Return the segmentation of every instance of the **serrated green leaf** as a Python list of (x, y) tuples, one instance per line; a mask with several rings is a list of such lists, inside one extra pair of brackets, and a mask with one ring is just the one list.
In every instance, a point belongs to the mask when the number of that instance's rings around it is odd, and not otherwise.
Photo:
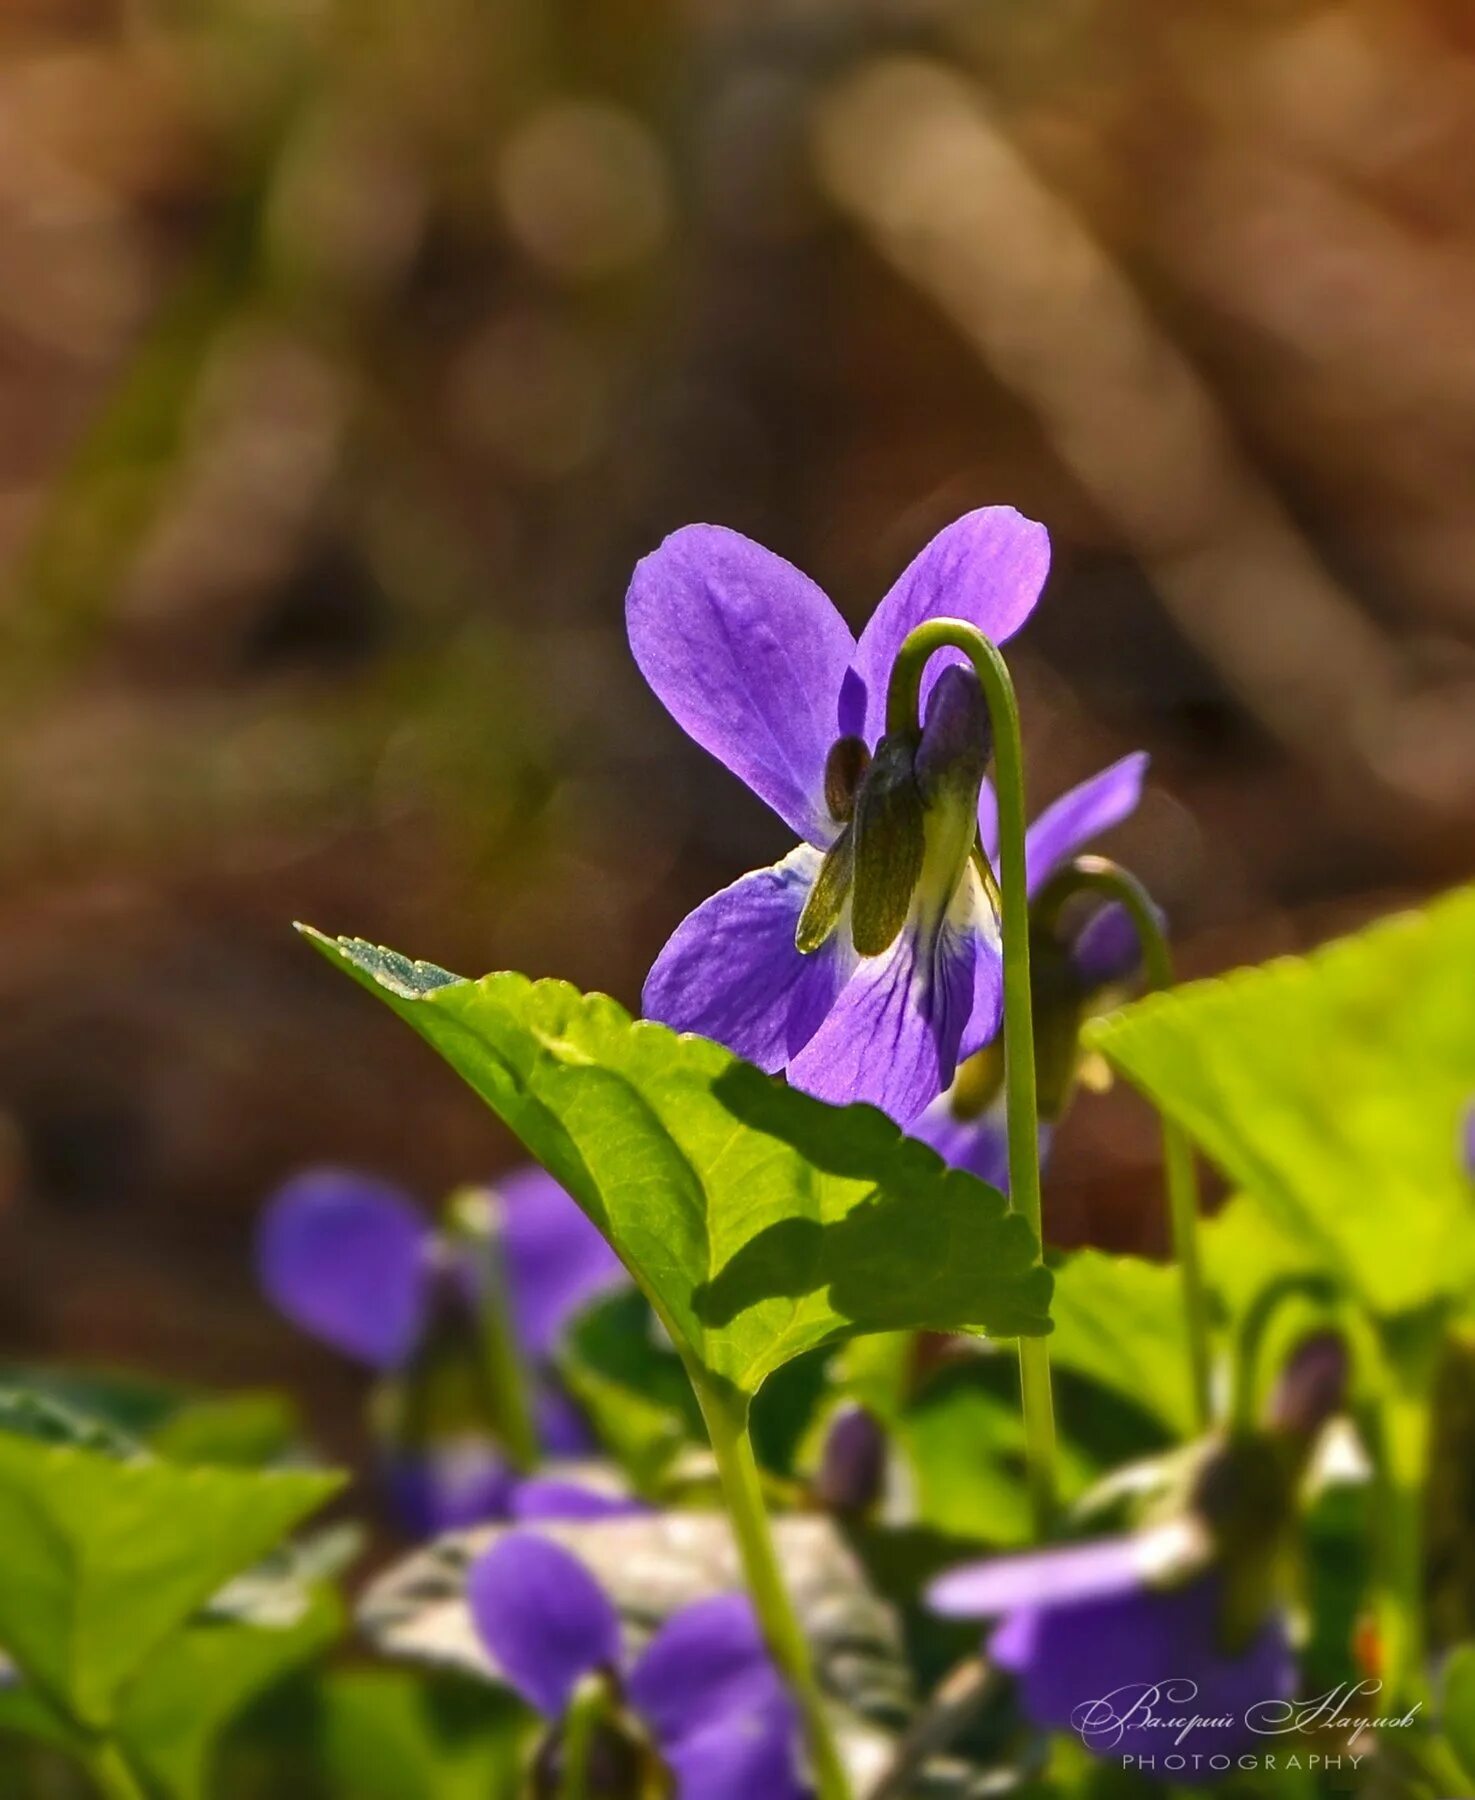
[(1301, 1236), (1373, 1312), (1390, 1316), (1475, 1287), (1475, 1195), (1458, 1153), (1459, 1124), (1475, 1086), (1475, 1008), (1470, 999), (1475, 957), (1475, 889), (1465, 889), (1417, 914), (1402, 916), (1315, 952), (1152, 997), (1088, 1027), (1087, 1041), (1186, 1129), (1237, 1183), (1260, 1198), (1280, 1227)]
[(185, 1468), (149, 1458), (120, 1462), (94, 1452), (0, 1435), (0, 1542), (5, 1548), (5, 1579), (0, 1584), (0, 1644), (43, 1695), (85, 1726), (101, 1727), (113, 1718), (120, 1689), (169, 1635), (234, 1575), (254, 1562), (337, 1489), (338, 1476)]
[(1173, 1435), (1186, 1437), (1195, 1434), (1195, 1412), (1186, 1342), (1181, 1280), (1177, 1268), (1132, 1257), (1081, 1249), (1056, 1266), (1052, 1316), (1055, 1328), (1051, 1343), (1052, 1361), (1105, 1387), (1153, 1415)]
[(750, 1397), (772, 1371), (804, 1352), (859, 1332), (919, 1327), (1013, 1335), (1047, 1331), (1050, 1283), (1030, 1229), (997, 1192), (941, 1161), (871, 1107), (832, 1108), (776, 1082), (712, 1042), (631, 1019), (612, 999), (506, 973), (471, 984), (356, 941), (335, 942), (311, 933), (316, 948), (386, 1002), (452, 1064), (578, 1201), (637, 1277), (686, 1355), (736, 1394)]

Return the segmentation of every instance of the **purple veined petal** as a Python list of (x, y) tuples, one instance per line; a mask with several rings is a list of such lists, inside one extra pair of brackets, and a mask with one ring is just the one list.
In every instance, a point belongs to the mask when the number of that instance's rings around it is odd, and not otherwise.
[[(1039, 1729), (1076, 1730), (1087, 1749), (1112, 1760), (1162, 1752), (1163, 1731), (1144, 1721), (1153, 1713), (1201, 1720), (1170, 1746), (1186, 1759), (1185, 1770), (1159, 1776), (1186, 1786), (1212, 1781), (1207, 1758), (1232, 1756), (1265, 1744), (1253, 1721), (1268, 1719), (1296, 1694), (1297, 1671), (1284, 1616), (1273, 1612), (1242, 1651), (1227, 1655), (1220, 1643), (1221, 1578), (1212, 1571), (1177, 1589), (1137, 1589), (1056, 1608), (1024, 1607), (1010, 1615), (988, 1642), (991, 1661), (1015, 1675), (1024, 1711)], [(1157, 1706), (1135, 1707), (1150, 1690), (1157, 1690)]]
[(514, 1329), (523, 1355), (538, 1361), (550, 1358), (571, 1318), (597, 1296), (628, 1281), (622, 1265), (600, 1233), (566, 1191), (542, 1169), (532, 1164), (499, 1177), (494, 1187), (501, 1200), (499, 1239)]
[[(973, 510), (940, 531), (909, 565), (883, 599), (860, 636), (853, 665), (866, 687), (866, 741), (874, 744), (883, 731), (889, 673), (904, 640), (920, 622), (948, 615), (974, 625), (996, 644), (1006, 641), (1023, 625), (1037, 603), (1049, 566), (1049, 540), (1045, 527), (1004, 505)], [(944, 666), (964, 660), (958, 652), (941, 652), (931, 659), (923, 679), (922, 704)]]
[(697, 1602), (680, 1610), (659, 1629), (629, 1675), (628, 1698), (662, 1746), (672, 1746), (729, 1718), (778, 1707), (784, 1700), (784, 1688), (766, 1648), (751, 1601), (745, 1595), (731, 1594)]
[(926, 1592), (929, 1609), (942, 1616), (987, 1619), (1027, 1606), (1039, 1610), (1136, 1592), (1144, 1587), (1156, 1565), (1148, 1534), (1107, 1539), (1016, 1556), (994, 1558), (961, 1567), (935, 1580)]
[(1008, 1192), (1008, 1148), (1005, 1095), (1002, 1091), (982, 1112), (970, 1117), (960, 1117), (954, 1110), (951, 1091), (937, 1100), (911, 1125), (909, 1134), (930, 1145), (949, 1166), (963, 1169), (1001, 1191)]
[(477, 1437), (396, 1449), (383, 1459), (381, 1478), (389, 1505), (402, 1530), (412, 1538), (427, 1538), (508, 1517), (517, 1482), (516, 1473), (491, 1444)]
[(675, 1782), (675, 1800), (794, 1800), (812, 1800), (813, 1789), (800, 1775), (797, 1758), (797, 1730), (791, 1711), (787, 1707), (733, 1717), (684, 1738), (665, 1755)]
[(574, 1554), (532, 1531), (514, 1531), (499, 1540), (476, 1560), (467, 1576), (467, 1597), (477, 1634), (511, 1685), (546, 1718), (559, 1718), (579, 1681), (592, 1671), (617, 1665), (620, 1649), (619, 1621), (614, 1607), (591, 1572)]
[(740, 878), (691, 912), (664, 947), (647, 977), (642, 1000), (644, 1014), (677, 1030), (711, 1037), (771, 1074), (780, 1071), (817, 1031), (840, 992), (852, 958), (842, 930), (837, 930), (823, 947), (806, 956), (795, 947), (795, 931), (823, 859), (811, 846), (800, 846), (780, 863)]
[(838, 830), (824, 803), (824, 762), (838, 734), (837, 714), (841, 685), (855, 649), (851, 632), (827, 596), (792, 564), (736, 532), (712, 525), (691, 525), (674, 533), (636, 566), (625, 607), (632, 654), (650, 686), (688, 736), (724, 763), (800, 835), (824, 848)]
[(835, 1105), (866, 1101), (879, 1107), (905, 1128), (952, 1082), (964, 1037), (975, 1009), (975, 969), (982, 949), (974, 933), (942, 924), (928, 932), (910, 921), (887, 952), (861, 960), (823, 1024), (788, 1068), (790, 1083)]
[(1147, 752), (1134, 752), (1067, 792), (1044, 810), (1029, 828), (1025, 842), (1029, 893), (1033, 896), (1066, 863), (1084, 850), (1089, 843), (1129, 817), (1139, 805), (1149, 762)]
[(980, 788), (978, 812), (980, 843), (991, 865), (997, 868), (999, 847), (999, 819), (997, 793), (990, 780), (985, 779)]
[(346, 1354), (381, 1371), (401, 1367), (413, 1353), (425, 1327), (429, 1298), (429, 1255), (434, 1233), (412, 1201), (395, 1186), (351, 1171), (326, 1168), (304, 1172), (283, 1185), (268, 1204), (257, 1231), (256, 1262), (261, 1285), (268, 1298), (292, 1322)]
[(650, 1510), (631, 1496), (602, 1492), (574, 1481), (552, 1476), (534, 1476), (517, 1483), (510, 1497), (510, 1516), (518, 1522), (529, 1523), (548, 1521), (586, 1521), (639, 1515)]
[(949, 911), (946, 929), (955, 943), (965, 936), (974, 943), (972, 1004), (958, 1049), (957, 1059), (960, 1063), (992, 1043), (1002, 1029), (1004, 1008), (1002, 929), (994, 907), (975, 868), (970, 864), (965, 870)]

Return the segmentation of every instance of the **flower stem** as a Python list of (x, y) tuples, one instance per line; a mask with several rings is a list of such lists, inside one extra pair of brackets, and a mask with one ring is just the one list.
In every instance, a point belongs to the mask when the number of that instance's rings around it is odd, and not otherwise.
[(453, 1194), (446, 1207), (447, 1232), (468, 1244), (479, 1265), (481, 1290), (476, 1329), (488, 1403), (495, 1413), (495, 1428), (510, 1462), (522, 1474), (535, 1469), (540, 1459), (538, 1439), (529, 1397), (527, 1373), (511, 1328), (510, 1301), (496, 1225), (496, 1202), (483, 1190), (468, 1187)]
[(99, 1742), (87, 1756), (87, 1769), (100, 1795), (106, 1800), (146, 1800), (144, 1790), (117, 1744), (108, 1738)]
[(691, 1379), (703, 1413), (751, 1596), (771, 1655), (790, 1686), (803, 1716), (818, 1800), (850, 1800), (850, 1785), (836, 1744), (807, 1643), (784, 1584), (769, 1523), (747, 1425), (746, 1403), (718, 1389), (706, 1375), (691, 1369)]
[[(1191, 1144), (1181, 1126), (1164, 1113), (1161, 1117), (1164, 1169), (1171, 1241), (1180, 1276), (1196, 1418), (1200, 1429), (1208, 1429), (1212, 1419), (1212, 1357), (1209, 1311), (1199, 1239), (1199, 1197), (1196, 1165)], [(1047, 926), (1067, 899), (1078, 892), (1092, 892), (1122, 906), (1131, 919), (1141, 945), (1148, 988), (1165, 992), (1175, 984), (1172, 953), (1157, 911), (1141, 882), (1118, 864), (1098, 856), (1080, 856), (1053, 878), (1037, 901), (1037, 917)]]
[[(893, 665), (887, 699), (887, 733), (915, 732), (919, 727), (921, 681), (927, 663), (938, 649), (955, 648), (967, 655), (983, 688), (992, 726), (999, 822), (999, 877), (1002, 907), (1006, 1103), (1011, 1203), (1043, 1245), (1036, 1074), (1030, 970), (1029, 908), (1025, 848), (1027, 822), (1020, 721), (1013, 683), (1000, 651), (976, 628), (961, 620), (940, 618), (919, 625), (904, 642)], [(1056, 1510), (1055, 1425), (1047, 1339), (1020, 1338), (1019, 1354), (1028, 1479), (1036, 1530), (1042, 1537), (1051, 1528)]]

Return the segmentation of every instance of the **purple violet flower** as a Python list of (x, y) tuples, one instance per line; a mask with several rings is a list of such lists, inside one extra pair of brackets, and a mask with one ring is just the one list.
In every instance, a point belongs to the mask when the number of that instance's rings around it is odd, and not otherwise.
[[(260, 1282), (269, 1299), (291, 1322), (382, 1376), (411, 1378), (447, 1299), (470, 1320), (478, 1303), (480, 1280), (473, 1251), (445, 1240), (406, 1193), (390, 1184), (355, 1171), (327, 1168), (301, 1172), (273, 1195), (260, 1222), (256, 1250)], [(539, 1444), (548, 1456), (577, 1457), (592, 1447), (582, 1416), (554, 1375), (553, 1357), (563, 1330), (580, 1308), (625, 1278), (619, 1261), (573, 1200), (541, 1169), (527, 1166), (498, 1180), (498, 1244), (506, 1285), (511, 1328), (528, 1376)], [(392, 1443), (384, 1453), (384, 1479), (395, 1513), (414, 1535), (430, 1535), (495, 1517), (588, 1515), (630, 1511), (632, 1503), (561, 1481), (520, 1479), (484, 1431), (470, 1429), (419, 1443)]]
[[(1150, 758), (1144, 752), (1130, 754), (1056, 799), (1030, 826), (1026, 841), (1027, 886), (1031, 900), (1094, 839), (1127, 820), (1139, 805)], [(1008, 1187), (1008, 1140), (1001, 1060), (985, 1067), (986, 1056), (962, 1065), (953, 1084), (912, 1123), (910, 1134), (931, 1145), (948, 1164), (965, 1169), (1005, 1192)], [(1135, 928), (1123, 907), (1110, 904), (1094, 911), (1058, 960), (1059, 970), (1047, 971), (1039, 955), (1035, 972), (1037, 1034), (1042, 1051), (1051, 1040), (1051, 1006), (1067, 1006), (1072, 1016), (1064, 1023), (1074, 1037), (1076, 1014), (1090, 996), (1131, 976), (1139, 965), (1141, 952)], [(991, 862), (998, 852), (997, 808), (986, 783), (980, 795), (980, 839)], [(1041, 1089), (1040, 1161), (1048, 1157), (1058, 1110), (1046, 1085)]]
[(675, 1800), (806, 1800), (811, 1791), (798, 1772), (799, 1725), (796, 1711), (766, 1650), (750, 1601), (733, 1594), (695, 1603), (674, 1614), (628, 1667), (622, 1653), (620, 1623), (615, 1608), (591, 1572), (572, 1552), (533, 1532), (514, 1532), (500, 1539), (473, 1564), (468, 1576), (468, 1599), (476, 1631), (512, 1687), (556, 1728), (580, 1683), (593, 1674), (614, 1679), (617, 1697), (640, 1722), (675, 1781)]
[[(1223, 1773), (1224, 1761), (1262, 1742), (1250, 1723), (1255, 1708), (1294, 1698), (1297, 1671), (1284, 1614), (1272, 1608), (1246, 1643), (1232, 1647), (1223, 1642), (1223, 1582), (1218, 1568), (1201, 1569), (1175, 1585), (1164, 1585), (1162, 1570), (1168, 1527), (1152, 1532), (979, 1563), (956, 1570), (932, 1584), (928, 1598), (933, 1611), (956, 1618), (998, 1618), (987, 1645), (991, 1661), (1014, 1676), (1023, 1712), (1037, 1728), (1075, 1733), (1098, 1756), (1144, 1759), (1133, 1765), (1160, 1779), (1201, 1786)], [(1204, 1718), (1181, 1736), (1144, 1722), (1149, 1714), (1162, 1718)]]
[(773, 867), (748, 874), (702, 904), (679, 926), (650, 971), (643, 997), (645, 1013), (675, 1028), (711, 1036), (761, 1067), (831, 1102), (871, 1101), (907, 1124), (947, 1087), (958, 1063), (997, 1035), (1002, 997), (999, 923), (974, 858), (976, 796), (986, 754), (986, 713), (977, 683), (958, 653), (941, 653), (930, 662), (923, 685), (923, 728), (917, 743), (883, 738), (890, 666), (911, 629), (930, 618), (955, 615), (1001, 643), (1019, 630), (1034, 608), (1048, 568), (1048, 534), (1011, 508), (969, 512), (937, 535), (899, 577), (856, 641), (830, 600), (792, 565), (732, 530), (699, 524), (679, 530), (637, 566), (626, 603), (632, 653), (653, 690), (688, 735), (723, 762), (801, 836), (801, 845)]

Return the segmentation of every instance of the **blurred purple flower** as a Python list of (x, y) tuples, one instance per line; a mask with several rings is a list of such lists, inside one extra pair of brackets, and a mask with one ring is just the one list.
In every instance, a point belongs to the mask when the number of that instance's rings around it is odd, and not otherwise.
[(735, 532), (702, 524), (679, 530), (637, 566), (626, 603), (632, 653), (653, 690), (686, 733), (733, 771), (805, 840), (779, 864), (744, 876), (690, 913), (661, 952), (645, 984), (644, 1011), (674, 1028), (711, 1036), (768, 1071), (831, 1102), (871, 1101), (908, 1123), (948, 1085), (958, 1062), (997, 1034), (1002, 1001), (998, 921), (973, 859), (975, 796), (986, 755), (986, 716), (976, 682), (957, 652), (939, 654), (928, 666), (922, 692), (924, 726), (917, 743), (883, 739), (888, 678), (897, 652), (913, 627), (936, 616), (959, 616), (999, 643), (1013, 635), (1033, 611), (1049, 565), (1046, 531), (1008, 507), (972, 511), (939, 533), (900, 576), (856, 641), (827, 596), (789, 563)]
[[(1050, 805), (1029, 828), (1026, 841), (1027, 888), (1032, 899), (1093, 840), (1126, 820), (1139, 806), (1149, 761), (1146, 752), (1127, 756), (1074, 788)], [(911, 1125), (911, 1134), (930, 1144), (944, 1160), (1007, 1192), (1008, 1182), (1007, 1123), (1001, 1065), (990, 1072), (973, 1071), (984, 1079), (971, 1081), (969, 1068)], [(1044, 1043), (1050, 1028), (1049, 1007), (1062, 1005), (1072, 1010), (1068, 1028), (1074, 1031), (1074, 1015), (1090, 995), (1132, 976), (1140, 961), (1141, 947), (1131, 919), (1123, 908), (1115, 904), (1097, 909), (1073, 939), (1054, 971), (1046, 971), (1038, 954), (1035, 971), (1037, 1035)], [(985, 785), (980, 797), (980, 838), (991, 861), (998, 857), (997, 809), (992, 791)], [(1042, 1161), (1048, 1156), (1055, 1122), (1048, 1112), (1049, 1098), (1042, 1090), (1039, 1142)], [(1040, 992), (1046, 984), (1062, 992)]]
[(512, 1687), (555, 1726), (580, 1683), (594, 1673), (616, 1677), (622, 1699), (644, 1725), (675, 1781), (675, 1800), (807, 1800), (810, 1791), (797, 1770), (798, 1724), (795, 1709), (764, 1645), (750, 1601), (731, 1595), (694, 1603), (671, 1617), (627, 1670), (622, 1657), (618, 1613), (593, 1575), (572, 1552), (530, 1531), (506, 1535), (479, 1558), (468, 1574), (468, 1600), (476, 1630)]
[[(272, 1303), (298, 1326), (380, 1374), (410, 1377), (447, 1304), (471, 1325), (481, 1294), (476, 1252), (441, 1236), (402, 1189), (358, 1172), (327, 1168), (302, 1172), (283, 1186), (266, 1205), (255, 1245), (260, 1283)], [(540, 1445), (546, 1454), (567, 1457), (587, 1453), (591, 1440), (578, 1409), (557, 1382), (552, 1360), (564, 1328), (583, 1306), (624, 1279), (621, 1264), (576, 1204), (543, 1170), (528, 1166), (498, 1181), (497, 1238), (513, 1335), (526, 1369)], [(486, 1518), (517, 1516), (523, 1484), (488, 1436), (475, 1429), (423, 1443), (394, 1443), (385, 1450), (384, 1477), (396, 1514), (416, 1536), (458, 1528)], [(559, 1483), (571, 1497), (565, 1516), (582, 1516), (580, 1509), (629, 1511), (629, 1504)]]
[[(1223, 1580), (1217, 1568), (1200, 1569), (1176, 1585), (1162, 1585), (1161, 1562), (1168, 1529), (983, 1562), (958, 1569), (934, 1582), (927, 1595), (932, 1611), (956, 1618), (998, 1618), (987, 1645), (992, 1662), (1014, 1676), (1023, 1712), (1037, 1728), (1076, 1732), (1089, 1750), (1108, 1757), (1155, 1757), (1158, 1778), (1200, 1786), (1216, 1777), (1206, 1759), (1232, 1757), (1262, 1741), (1246, 1719), (1254, 1707), (1294, 1697), (1297, 1670), (1283, 1613), (1271, 1609), (1247, 1643), (1231, 1648), (1223, 1639)], [(1148, 1712), (1160, 1718), (1201, 1716), (1216, 1723), (1196, 1725), (1182, 1737), (1146, 1722)], [(1187, 1767), (1165, 1767), (1168, 1755), (1185, 1756)]]

